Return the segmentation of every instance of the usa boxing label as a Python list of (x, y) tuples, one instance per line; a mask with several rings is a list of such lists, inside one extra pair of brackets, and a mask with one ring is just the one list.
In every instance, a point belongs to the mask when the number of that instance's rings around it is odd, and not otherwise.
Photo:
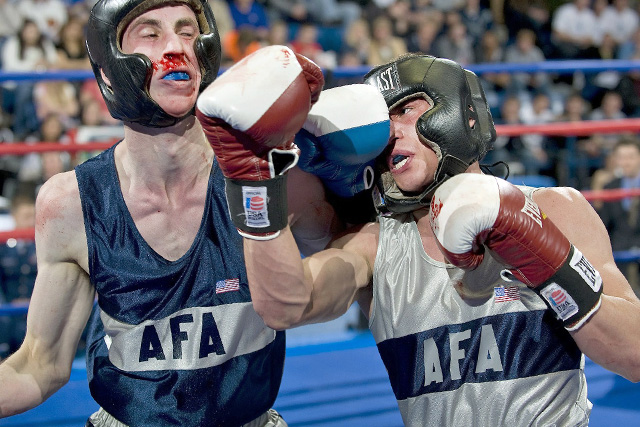
[(269, 227), (270, 223), (268, 215), (267, 202), (267, 187), (254, 187), (242, 186), (243, 206), (245, 218), (245, 224), (250, 227), (259, 228)]
[(564, 321), (568, 319), (572, 316), (578, 313), (579, 309), (578, 305), (567, 291), (556, 283), (551, 283), (539, 292), (548, 303), (550, 307), (558, 316), (558, 317)]

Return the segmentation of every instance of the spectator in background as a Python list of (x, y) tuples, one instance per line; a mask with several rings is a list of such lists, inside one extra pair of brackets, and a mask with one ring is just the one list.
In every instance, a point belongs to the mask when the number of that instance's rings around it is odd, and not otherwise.
[[(590, 100), (592, 105), (599, 104), (605, 92), (613, 90), (618, 86), (620, 79), (620, 72), (613, 70), (607, 70), (594, 73), (585, 73), (585, 83), (582, 91), (585, 98)], [(600, 44), (597, 47), (597, 56), (595, 59), (609, 60), (616, 59), (618, 47), (616, 42), (610, 33), (603, 34)]]
[(587, 120), (591, 110), (590, 103), (578, 92), (573, 92), (565, 97), (563, 110), (556, 118), (556, 122), (577, 122)]
[[(506, 48), (504, 58), (505, 62), (510, 63), (520, 63), (524, 64), (542, 62), (546, 60), (543, 52), (536, 44), (536, 35), (531, 29), (521, 29), (518, 32), (514, 43)], [(549, 92), (551, 83), (548, 73), (540, 72), (535, 73), (525, 72), (512, 74), (508, 90), (512, 93), (521, 93), (527, 91)]]
[(223, 55), (222, 62), (222, 67), (227, 67), (239, 61), (246, 56), (254, 52), (264, 45), (263, 43), (253, 29), (246, 26), (241, 28), (230, 31), (222, 42), (222, 51)]
[(227, 0), (208, 0), (208, 4), (209, 4), (211, 8), (215, 18), (216, 24), (221, 40), (224, 40), (227, 34), (234, 29), (234, 23)]
[[(548, 155), (545, 139), (529, 135), (520, 135), (516, 136), (498, 136), (494, 143), (494, 149), (488, 152), (483, 162), (488, 164), (503, 162), (507, 164), (511, 175), (515, 176), (522, 175), (539, 175), (543, 173), (550, 174), (552, 163)], [(526, 116), (521, 97), (513, 95), (506, 95), (495, 121), (497, 124), (518, 125), (540, 123), (546, 120), (552, 121), (552, 116), (548, 111), (548, 98), (540, 96), (534, 110), (532, 107)], [(524, 117), (529, 121), (525, 122)]]
[[(640, 197), (635, 196), (603, 203), (598, 212), (609, 233), (614, 251), (625, 251), (633, 249), (640, 249)], [(640, 189), (640, 143), (636, 137), (626, 136), (619, 140), (613, 150), (613, 155), (619, 175), (603, 187), (606, 189)], [(624, 265), (624, 263), (618, 262), (620, 268), (629, 280), (637, 294), (639, 293), (638, 280), (638, 263), (634, 262)]]
[(70, 17), (68, 21), (64, 23), (60, 29), (58, 40), (55, 46), (58, 56), (55, 66), (57, 68), (77, 70), (84, 69), (88, 70), (91, 69), (85, 44), (86, 43), (85, 32), (85, 22), (76, 17)]
[[(489, 151), (485, 157), (482, 163), (491, 164), (501, 162), (506, 163), (509, 169), (511, 175), (524, 175), (526, 172), (525, 165), (522, 158), (525, 148), (521, 136), (509, 136), (499, 135), (494, 142), (494, 146), (493, 150)], [(496, 124), (517, 125), (523, 124), (520, 117), (521, 100), (517, 97), (512, 95), (506, 97), (500, 106), (499, 115), (494, 118)]]
[(65, 128), (71, 128), (76, 126), (79, 120), (80, 106), (78, 99), (78, 94), (75, 87), (72, 82), (61, 80), (48, 81), (39, 81), (34, 85), (33, 94), (37, 118), (40, 123), (47, 117), (53, 114), (57, 115)]
[(435, 42), (441, 29), (441, 23), (435, 19), (423, 15), (419, 15), (420, 19), (417, 24), (415, 30), (411, 34), (407, 42), (408, 51), (417, 53), (432, 54), (435, 50)]
[(67, 10), (68, 16), (80, 19), (80, 21), (84, 22), (88, 22), (90, 11), (97, 1), (98, 0), (71, 0), (71, 4), (68, 4)]
[(391, 19), (394, 35), (402, 38), (407, 43), (412, 33), (418, 29), (414, 27), (414, 17), (412, 9), (412, 5), (410, 0), (395, 0), (388, 6), (382, 12)]
[[(116, 141), (124, 138), (124, 128), (121, 122), (114, 123), (105, 119), (102, 113), (100, 103), (94, 99), (88, 99), (82, 104), (81, 115), (81, 119), (75, 137), (75, 142), (81, 144), (92, 142), (97, 142)], [(83, 162), (99, 153), (99, 151), (83, 151), (75, 154), (72, 162), (74, 166)]]
[(322, 47), (318, 42), (318, 29), (314, 24), (308, 23), (303, 23), (298, 28), (293, 39), (290, 44), (293, 51), (309, 58), (317, 63), (317, 59), (323, 51)]
[(633, 32), (633, 33), (628, 40), (620, 44), (618, 47), (616, 58), (620, 59), (636, 59), (640, 58), (640, 28)]
[(638, 12), (629, 6), (629, 0), (613, 0), (610, 8), (614, 17), (614, 22), (616, 23), (611, 30), (611, 34), (617, 44), (623, 43), (630, 39), (635, 31), (639, 28), (640, 22)]
[[(36, 260), (35, 247), (33, 239), (10, 239), (0, 246), (0, 283), (9, 302), (27, 302), (32, 293), (36, 274)], [(23, 184), (11, 199), (10, 208), (10, 215), (13, 222), (12, 230), (26, 230), (35, 228), (35, 188), (28, 184)]]
[[(593, 109), (589, 116), (589, 120), (616, 120), (626, 118), (626, 114), (622, 111), (623, 103), (621, 95), (614, 91), (607, 91), (601, 99), (600, 105)], [(603, 135), (603, 145), (600, 150), (603, 154), (612, 150), (614, 145), (616, 144), (621, 134), (609, 134)]]
[(43, 35), (53, 42), (57, 42), (60, 29), (68, 18), (68, 6), (63, 0), (19, 0), (15, 4), (22, 16), (35, 22)]
[(367, 64), (371, 66), (379, 65), (390, 61), (408, 52), (406, 44), (403, 39), (394, 35), (392, 29), (392, 22), (387, 16), (381, 15), (374, 20), (372, 24), (372, 38), (367, 59)]
[[(559, 184), (573, 186), (577, 188), (581, 188), (585, 177), (581, 176), (576, 176), (570, 169), (576, 161), (575, 157), (579, 152), (579, 147), (587, 143), (588, 138), (573, 136), (558, 136), (549, 138), (549, 149), (565, 157), (564, 167), (558, 169), (556, 173)], [(582, 95), (579, 91), (572, 91), (565, 97), (562, 110), (555, 118), (555, 122), (580, 122), (588, 119), (591, 109), (591, 105)]]
[(260, 3), (254, 0), (231, 0), (229, 4), (229, 10), (234, 23), (234, 27), (236, 31), (245, 30), (251, 30), (254, 34), (259, 42), (267, 39), (270, 23), (265, 7)]
[(560, 6), (555, 11), (552, 18), (552, 40), (555, 50), (553, 57), (561, 59), (578, 59), (595, 58), (597, 54), (595, 49), (594, 30), (597, 24), (595, 15), (593, 11), (590, 7), (590, 0), (573, 0)]
[[(553, 164), (557, 159), (553, 157), (557, 152), (548, 149), (549, 144), (546, 136), (540, 134), (530, 133), (526, 133), (522, 135), (522, 141), (528, 154), (523, 160), (527, 173), (536, 175), (540, 174), (554, 176)], [(534, 94), (531, 102), (524, 103), (520, 111), (520, 117), (523, 123), (529, 125), (538, 125), (550, 123), (555, 120), (555, 115), (552, 110), (550, 96), (545, 92), (539, 92)]]
[(18, 11), (13, 1), (9, 0), (0, 0), (0, 47), (6, 39), (17, 34), (22, 24), (22, 16)]
[(54, 44), (43, 35), (34, 21), (29, 19), (25, 19), (21, 27), (16, 35), (9, 38), (4, 45), (2, 51), (2, 56), (3, 70), (8, 71), (33, 71), (37, 70), (41, 71), (52, 66), (57, 60), (56, 50)]
[[(606, 185), (616, 178), (621, 178), (620, 170), (617, 166), (617, 163), (614, 152), (610, 152), (606, 156), (602, 167), (595, 170), (591, 177), (590, 186), (590, 191), (596, 191), (603, 190)], [(602, 200), (591, 200), (590, 202), (596, 211), (600, 210), (603, 206), (605, 202)]]
[(330, 79), (325, 80), (325, 88), (329, 88), (333, 87), (362, 83), (362, 77), (370, 67), (365, 67), (360, 58), (356, 52), (352, 50), (343, 49), (343, 50), (338, 57), (338, 67), (360, 68), (363, 72), (344, 75), (332, 75)]
[(343, 51), (348, 52), (353, 52), (358, 58), (361, 65), (367, 64), (371, 43), (372, 42), (371, 38), (370, 25), (365, 19), (360, 18), (352, 22), (347, 29), (343, 37)]
[(287, 23), (298, 24), (308, 22), (309, 18), (306, 2), (305, 0), (267, 0), (265, 4), (271, 21), (281, 20)]
[(594, 13), (596, 21), (596, 24), (592, 30), (593, 37), (595, 45), (600, 45), (605, 34), (613, 34), (618, 23), (616, 20), (616, 15), (613, 9), (609, 4), (609, 0), (593, 0), (592, 9)]
[(493, 15), (489, 9), (485, 8), (481, 5), (481, 0), (466, 0), (464, 6), (460, 12), (462, 22), (466, 27), (468, 36), (472, 39), (473, 45), (477, 45), (481, 40), (484, 33), (488, 30), (492, 29), (494, 25)]
[[(53, 151), (51, 152), (33, 152), (24, 156), (18, 174), (19, 181), (31, 183), (38, 190), (43, 183), (56, 173), (62, 172), (69, 169), (70, 165), (70, 156), (68, 152), (63, 152)], [(27, 140), (30, 143), (64, 143), (68, 142), (68, 137), (62, 121), (57, 114), (52, 113), (43, 120), (41, 125), (39, 134)]]
[(551, 0), (490, 0), (490, 4), (493, 14), (495, 23), (503, 25), (507, 28), (509, 44), (515, 40), (518, 31), (525, 28), (533, 31), (538, 37), (538, 45), (547, 57), (552, 53), (551, 34), (550, 6)]
[[(17, 171), (19, 167), (20, 157), (13, 155), (0, 156), (0, 211), (2, 206), (8, 204), (6, 188), (4, 187), (10, 187), (15, 181), (17, 175)], [(0, 107), (0, 144), (8, 144), (13, 143), (14, 139), (13, 133), (10, 127), (10, 117)]]
[[(594, 134), (585, 139), (578, 140), (572, 161), (576, 163), (579, 167), (575, 173), (579, 180), (579, 186), (582, 187), (589, 182), (590, 178), (595, 171), (603, 167), (605, 159), (623, 137), (624, 133), (605, 133), (600, 134)], [(601, 104), (592, 110), (588, 117), (591, 120), (615, 120), (627, 118), (622, 109), (622, 99), (619, 93), (612, 91), (607, 91), (601, 99)]]
[(290, 37), (289, 28), (288, 24), (284, 21), (280, 20), (271, 21), (271, 24), (266, 42), (267, 45), (279, 45), (290, 46)]
[[(460, 21), (455, 21), (447, 24), (445, 32), (438, 37), (435, 43), (435, 56), (446, 58), (450, 59), (464, 66), (475, 63), (476, 62), (474, 49), (472, 40), (467, 34), (466, 26)], [(456, 16), (454, 14), (448, 16)]]
[[(2, 303), (19, 304), (25, 304), (29, 302), (33, 289), (37, 272), (35, 243), (33, 239), (10, 239), (0, 245), (0, 294), (4, 297)], [(13, 229), (32, 229), (35, 225), (35, 192), (33, 187), (25, 186), (11, 198), (10, 214), (14, 224)], [(18, 349), (23, 340), (26, 333), (26, 314), (3, 317), (0, 323), (0, 359), (6, 357)]]
[(459, 10), (464, 7), (465, 0), (430, 0), (429, 3), (434, 7), (439, 10), (443, 12), (455, 11)]
[(421, 22), (426, 18), (431, 19), (435, 21), (440, 24), (441, 29), (445, 23), (445, 13), (437, 8), (432, 4), (432, 0), (414, 0), (411, 14), (414, 18), (415, 25)]
[(333, 69), (337, 64), (337, 57), (335, 52), (331, 51), (325, 51), (322, 46), (318, 41), (318, 28), (315, 24), (307, 23), (299, 25), (294, 37), (294, 38), (290, 43), (292, 50), (310, 59), (323, 68)]
[(104, 123), (112, 125), (115, 124), (119, 124), (120, 122), (112, 117), (102, 96), (98, 85), (95, 79), (89, 79), (82, 82), (79, 94), (79, 101), (81, 110), (86, 103), (96, 101), (100, 107), (101, 118)]
[(505, 49), (503, 49), (503, 45), (496, 30), (487, 30), (482, 35), (476, 48), (475, 55), (476, 61), (479, 63), (499, 63), (504, 62)]
[[(511, 74), (499, 72), (485, 72), (480, 77), (481, 81), (489, 106), (495, 106), (500, 105), (511, 82)], [(504, 51), (499, 36), (495, 30), (487, 30), (483, 35), (477, 48), (475, 56), (478, 63), (502, 63), (504, 60)]]
[[(630, 70), (622, 74), (618, 85), (615, 90), (620, 94), (623, 106), (622, 110), (627, 116), (634, 117), (640, 117), (640, 70)], [(630, 59), (640, 60), (640, 50)]]
[[(25, 19), (21, 28), (17, 35), (10, 38), (5, 42), (2, 48), (2, 62), (4, 71), (41, 71), (51, 67), (57, 60), (57, 55), (54, 44), (42, 34), (35, 22), (29, 19)], [(33, 83), (24, 82), (18, 83), (6, 81), (3, 85), (3, 109), (13, 114), (13, 131), (17, 139), (21, 139), (38, 129), (39, 124), (36, 116), (33, 98)]]
[(313, 23), (324, 26), (338, 26), (343, 32), (350, 26), (352, 22), (360, 18), (362, 13), (360, 5), (357, 2), (349, 0), (305, 0), (307, 10), (309, 19)]

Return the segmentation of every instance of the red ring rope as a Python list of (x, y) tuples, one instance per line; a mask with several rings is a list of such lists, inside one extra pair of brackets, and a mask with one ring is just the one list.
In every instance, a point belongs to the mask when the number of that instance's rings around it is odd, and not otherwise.
[(628, 119), (604, 120), (572, 122), (561, 122), (533, 125), (495, 125), (497, 134), (501, 136), (515, 136), (525, 134), (536, 134), (560, 136), (586, 136), (598, 133), (611, 133), (640, 132), (640, 118), (630, 118)]
[[(628, 119), (571, 122), (563, 122), (535, 125), (495, 125), (497, 134), (503, 136), (512, 136), (524, 134), (538, 134), (564, 136), (585, 136), (597, 133), (640, 132), (640, 119), (632, 118)], [(69, 144), (57, 143), (17, 143), (0, 145), (0, 155), (22, 155), (34, 152), (61, 151), (71, 152), (92, 151), (102, 151), (112, 146), (117, 140), (79, 144), (75, 142), (75, 132), (70, 132), (69, 136), (71, 140)], [(618, 200), (627, 197), (640, 197), (640, 189), (614, 189), (612, 190), (581, 191), (585, 198), (589, 201), (601, 200), (606, 201)], [(10, 239), (26, 239), (33, 240), (36, 232), (32, 228), (0, 232), (0, 244)]]
[[(597, 133), (611, 133), (640, 132), (640, 118), (631, 118), (627, 119), (569, 122), (562, 122), (534, 125), (495, 125), (497, 134), (501, 136), (515, 136), (523, 134), (536, 134), (562, 136), (585, 136)], [(117, 140), (79, 144), (75, 142), (74, 134), (70, 132), (71, 143), (51, 143), (45, 142), (0, 144), (0, 155), (22, 155), (34, 152), (61, 151), (71, 152), (88, 151), (102, 151), (112, 146)]]
[[(635, 189), (615, 189), (607, 190), (585, 191), (581, 192), (588, 201), (594, 201), (598, 200), (605, 201), (613, 201), (625, 198), (626, 197), (640, 197), (640, 188)], [(35, 237), (35, 231), (33, 227), (28, 229), (18, 229), (0, 232), (0, 243), (4, 243), (10, 239), (18, 239), (33, 240)]]
[(67, 144), (63, 143), (35, 142), (37, 143), (12, 143), (0, 145), (0, 155), (23, 155), (35, 152), (51, 152), (60, 151), (69, 152), (92, 151), (102, 151), (112, 146), (116, 141), (111, 142), (98, 142), (82, 144), (72, 143)]

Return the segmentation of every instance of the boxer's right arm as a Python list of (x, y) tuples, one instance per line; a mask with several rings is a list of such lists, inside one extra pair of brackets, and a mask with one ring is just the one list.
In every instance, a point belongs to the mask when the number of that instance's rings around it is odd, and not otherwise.
[(197, 102), (196, 115), (214, 152), (225, 177), (227, 201), (231, 218), (240, 234), (247, 238), (263, 240), (274, 238), (287, 225), (286, 174), (297, 163), (298, 151), (293, 142), (295, 134), (300, 130), (312, 105), (316, 101), (324, 83), (322, 72), (319, 67), (307, 58), (295, 54), (286, 46), (269, 46), (255, 52), (234, 65), (202, 92)]
[(275, 239), (266, 241), (245, 239), (245, 259), (254, 308), (269, 326), (277, 330), (290, 328), (310, 323), (322, 322), (334, 319), (345, 313), (354, 301), (360, 301), (366, 294), (373, 275), (373, 263), (377, 249), (378, 223), (370, 223), (351, 230), (332, 242), (330, 248), (301, 259), (291, 231), (288, 227)]
[(94, 297), (94, 290), (84, 269), (76, 262), (83, 253), (86, 258), (86, 243), (83, 224), (79, 197), (74, 175), (70, 172), (52, 177), (40, 190), (36, 205), (36, 236), (38, 272), (33, 294), (30, 301), (27, 323), (27, 334), (21, 347), (0, 365), (0, 417), (20, 413), (39, 405), (68, 381), (78, 342), (92, 309)]
[[(245, 241), (246, 259), (254, 306), (269, 325), (277, 329), (284, 329), (303, 324), (330, 320), (344, 313), (356, 299), (360, 300), (371, 280), (373, 262), (377, 245), (377, 225), (371, 224), (357, 228), (331, 243), (331, 249), (309, 255), (301, 261), (298, 252), (304, 249), (299, 244), (308, 242), (310, 236), (329, 237), (337, 231), (332, 222), (323, 223), (320, 219), (330, 217), (331, 207), (323, 200), (313, 200), (308, 193), (318, 192), (318, 183), (309, 178), (319, 177), (328, 193), (342, 197), (342, 201), (367, 192), (367, 186), (362, 173), (386, 147), (389, 138), (390, 124), (387, 106), (381, 94), (373, 87), (361, 84), (334, 88), (322, 92), (295, 140), (301, 152), (298, 166), (309, 174), (296, 169), (289, 174), (289, 204), (294, 211), (307, 205), (303, 215), (298, 214), (296, 223), (290, 219), (290, 229), (272, 242), (259, 242)], [(369, 206), (373, 211), (372, 196), (368, 193)], [(366, 197), (361, 197), (361, 203), (366, 203)], [(293, 232), (298, 246), (293, 243)]]

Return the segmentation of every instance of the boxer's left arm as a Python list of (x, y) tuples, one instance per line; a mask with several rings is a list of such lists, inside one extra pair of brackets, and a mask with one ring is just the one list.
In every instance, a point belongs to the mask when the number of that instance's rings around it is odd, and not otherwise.
[(640, 302), (633, 294), (627, 281), (615, 266), (607, 232), (594, 210), (575, 189), (544, 189), (535, 191), (533, 200), (528, 198), (512, 184), (498, 178), (479, 174), (459, 174), (448, 180), (436, 190), (431, 203), (430, 224), (438, 245), (449, 262), (463, 269), (472, 270), (479, 266), (488, 251), (503, 264), (514, 277), (540, 295), (557, 317), (572, 334), (583, 352), (595, 361), (608, 369), (634, 381), (640, 381)]
[(50, 178), (39, 191), (36, 203), (36, 243), (38, 272), (28, 311), (26, 336), (20, 348), (0, 365), (0, 418), (23, 412), (40, 404), (58, 390), (68, 381), (79, 340), (93, 306), (94, 298), (94, 288), (84, 267), (87, 258), (86, 243), (77, 183), (73, 172), (67, 172)]
[(605, 227), (592, 207), (578, 191), (570, 188), (548, 188), (534, 191), (534, 200), (564, 234), (583, 254), (601, 275), (603, 286), (602, 302), (598, 311), (579, 329), (571, 333), (581, 350), (596, 363), (633, 381), (640, 381), (640, 303), (626, 279), (615, 263), (608, 234)]

